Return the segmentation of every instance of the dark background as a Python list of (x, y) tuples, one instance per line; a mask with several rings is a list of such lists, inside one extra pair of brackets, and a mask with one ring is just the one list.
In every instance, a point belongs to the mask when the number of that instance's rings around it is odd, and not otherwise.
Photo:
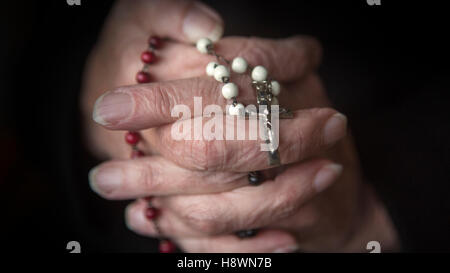
[[(449, 173), (450, 160), (449, 93), (447, 27), (445, 5), (426, 1), (416, 3), (409, 1), (382, 1), (382, 6), (368, 6), (366, 0), (344, 1), (242, 1), (207, 1), (221, 13), (226, 23), (226, 35), (250, 35), (270, 37), (283, 37), (294, 34), (308, 34), (318, 37), (324, 48), (324, 58), (320, 71), (330, 96), (337, 109), (347, 114), (357, 145), (366, 179), (373, 184), (386, 204), (399, 231), (405, 251), (450, 251), (450, 177)], [(48, 1), (4, 1), (1, 10), (1, 32), (4, 36), (0, 45), (0, 203), (3, 212), (0, 221), (0, 240), (2, 251), (26, 250), (30, 245), (38, 246), (41, 251), (64, 252), (67, 241), (76, 240), (82, 244), (82, 252), (155, 251), (154, 240), (142, 238), (128, 231), (123, 222), (123, 209), (127, 202), (114, 202), (103, 200), (89, 190), (87, 178), (87, 171), (98, 162), (89, 155), (82, 143), (78, 104), (79, 91), (84, 62), (98, 34), (112, 2), (106, 1), (81, 0), (81, 6), (68, 6), (65, 0)]]

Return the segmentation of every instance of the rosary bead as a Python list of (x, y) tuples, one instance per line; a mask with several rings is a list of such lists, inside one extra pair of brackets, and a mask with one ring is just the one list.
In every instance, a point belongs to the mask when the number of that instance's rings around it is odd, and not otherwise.
[(142, 151), (133, 149), (133, 151), (131, 153), (131, 159), (140, 158), (138, 157), (143, 157), (144, 155), (144, 153)]
[(214, 71), (215, 69), (219, 64), (215, 62), (210, 62), (206, 67), (206, 72), (208, 76), (214, 76)]
[(245, 113), (245, 106), (243, 104), (239, 103), (235, 105), (230, 105), (228, 110), (230, 115), (232, 115), (243, 116)]
[(280, 93), (281, 89), (280, 84), (276, 81), (271, 81), (272, 91), (272, 93), (274, 96), (278, 96)]
[(146, 83), (150, 82), (150, 77), (149, 73), (148, 73), (144, 71), (141, 71), (136, 74), (136, 81), (139, 83)]
[(162, 240), (159, 245), (159, 252), (162, 253), (171, 253), (175, 252), (176, 248), (174, 244), (171, 241), (167, 240)]
[(140, 140), (140, 135), (138, 133), (134, 132), (127, 132), (125, 135), (125, 139), (128, 144), (132, 145), (136, 145)]
[(156, 36), (150, 36), (148, 42), (150, 46), (156, 49), (161, 47), (162, 41), (160, 37)]
[(230, 99), (234, 97), (237, 97), (239, 92), (238, 89), (237, 85), (231, 82), (224, 84), (222, 88), (222, 95), (223, 95), (225, 99)]
[(241, 57), (237, 57), (233, 59), (232, 64), (231, 66), (233, 71), (237, 73), (242, 73), (246, 72), (248, 65), (245, 59)]
[(214, 77), (217, 81), (222, 82), (223, 82), (224, 78), (228, 78), (230, 77), (230, 73), (228, 69), (228, 68), (223, 65), (218, 65), (214, 70)]
[(196, 46), (199, 52), (206, 54), (208, 53), (209, 49), (213, 45), (211, 40), (207, 38), (202, 38), (197, 41)]
[(145, 211), (145, 216), (148, 220), (152, 220), (156, 218), (158, 214), (158, 210), (155, 208), (151, 207), (147, 207)]
[(250, 172), (248, 175), (248, 180), (250, 185), (252, 186), (256, 186), (260, 185), (263, 181), (262, 173), (259, 171), (253, 171), (255, 172)]
[(271, 103), (273, 105), (279, 105), (278, 99), (274, 96), (273, 98), (272, 96)]
[(154, 53), (150, 51), (145, 51), (141, 54), (141, 58), (142, 62), (146, 63), (147, 64), (153, 63), (155, 61), (156, 57)]
[(253, 237), (258, 234), (256, 229), (251, 229), (249, 230), (242, 230), (235, 233), (235, 235), (242, 239)]
[(265, 67), (261, 66), (256, 66), (252, 71), (251, 75), (252, 79), (259, 82), (262, 81), (266, 80), (268, 73), (267, 69)]

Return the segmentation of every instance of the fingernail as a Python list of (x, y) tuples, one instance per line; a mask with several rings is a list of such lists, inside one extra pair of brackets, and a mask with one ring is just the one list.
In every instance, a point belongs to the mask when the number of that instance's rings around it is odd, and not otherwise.
[(324, 127), (324, 141), (326, 145), (328, 145), (334, 143), (342, 138), (346, 135), (347, 131), (347, 117), (344, 115), (340, 113), (336, 113), (327, 121)]
[(131, 96), (125, 93), (109, 92), (103, 95), (97, 99), (94, 106), (93, 115), (93, 120), (98, 123), (102, 125), (108, 125), (116, 123), (128, 117), (132, 111), (133, 105), (132, 101)]
[(217, 41), (222, 36), (223, 32), (223, 24), (221, 20), (219, 15), (213, 10), (204, 4), (199, 2), (194, 2), (194, 3), (188, 12), (184, 20), (183, 25), (183, 32), (192, 42), (196, 42), (199, 38), (207, 37), (213, 41)]
[(283, 247), (279, 248), (272, 252), (275, 253), (290, 253), (295, 252), (300, 248), (296, 245), (290, 245), (292, 246)]
[(109, 194), (119, 188), (122, 182), (122, 172), (119, 168), (107, 167), (96, 167), (89, 172), (89, 182), (92, 190), (100, 195)]
[(333, 163), (322, 167), (316, 175), (313, 184), (314, 187), (317, 192), (321, 192), (330, 186), (341, 173), (342, 173), (343, 167), (342, 165)]

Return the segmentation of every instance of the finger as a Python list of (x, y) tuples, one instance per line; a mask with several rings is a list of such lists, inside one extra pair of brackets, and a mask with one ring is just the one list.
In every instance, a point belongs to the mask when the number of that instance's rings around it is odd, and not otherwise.
[[(198, 117), (191, 120), (184, 120), (177, 123), (156, 128), (150, 140), (155, 150), (165, 157), (179, 165), (189, 169), (196, 170), (244, 172), (267, 169), (274, 166), (269, 165), (267, 152), (263, 151), (263, 141), (258, 136), (258, 121), (244, 120), (244, 121), (224, 119), (222, 128), (216, 126), (214, 134), (205, 129), (207, 124), (211, 124), (211, 119)], [(294, 119), (280, 120), (279, 127), (279, 144), (278, 148), (280, 156), (281, 164), (288, 164), (306, 159), (325, 151), (337, 142), (346, 136), (347, 128), (347, 121), (345, 116), (329, 108), (314, 108), (294, 112)], [(192, 132), (178, 135), (178, 131), (193, 126)], [(195, 130), (202, 136), (195, 140)], [(217, 124), (222, 124), (219, 118)], [(250, 139), (250, 134), (256, 136)], [(233, 135), (227, 137), (232, 131)], [(243, 137), (238, 139), (238, 134)]]
[(290, 82), (299, 79), (318, 66), (321, 60), (322, 50), (319, 42), (315, 38), (308, 36), (297, 36), (281, 39), (269, 39), (253, 37), (248, 38), (232, 37), (221, 39), (214, 47), (217, 52), (228, 60), (232, 60), (236, 57), (243, 57), (252, 66), (262, 65), (267, 68), (272, 78), (282, 82)]
[(107, 199), (134, 199), (149, 196), (171, 195), (180, 194), (201, 194), (227, 191), (241, 186), (248, 185), (247, 173), (219, 172), (211, 172), (193, 171), (182, 168), (168, 160), (160, 156), (150, 156), (132, 160), (118, 160), (105, 162), (95, 168), (90, 172), (89, 176), (91, 188), (98, 194)]
[[(173, 196), (162, 198), (155, 198), (154, 204), (176, 213), (186, 224), (194, 230), (210, 235), (225, 234), (240, 230), (261, 228), (289, 217), (297, 212), (299, 208), (312, 198), (330, 187), (342, 173), (342, 166), (326, 160), (313, 160), (308, 162), (295, 164), (271, 181), (267, 181), (258, 187), (243, 187), (227, 192), (207, 195), (189, 196)], [(177, 235), (190, 230), (176, 230)], [(165, 221), (163, 216), (160, 220), (161, 225), (165, 225)], [(190, 234), (185, 234), (188, 238)]]
[[(229, 60), (233, 60), (236, 57), (243, 57), (251, 66), (262, 65), (268, 69), (271, 77), (281, 82), (289, 82), (297, 80), (301, 78), (317, 67), (320, 62), (321, 56), (321, 48), (319, 43), (316, 39), (306, 36), (295, 36), (283, 39), (271, 39), (255, 38), (227, 37), (220, 40), (215, 46), (218, 53)], [(160, 61), (156, 62), (152, 65), (152, 77), (160, 81), (197, 77), (205, 75), (205, 69), (208, 63), (217, 59), (213, 56), (199, 53), (195, 46), (170, 41), (165, 43), (164, 50), (157, 51), (157, 56)], [(138, 40), (127, 44), (127, 48), (123, 50), (123, 74), (129, 75), (129, 82), (134, 79), (134, 71), (136, 71), (142, 66), (142, 62), (135, 56), (139, 56), (143, 49), (142, 41)], [(236, 74), (232, 74), (233, 81)]]
[[(146, 216), (146, 211), (149, 206), (147, 201), (143, 199), (138, 199), (127, 206), (125, 210), (125, 223), (128, 228), (139, 235), (150, 237), (171, 237), (171, 238), (183, 236), (187, 235), (200, 237), (201, 233), (188, 226), (173, 212), (164, 208), (157, 207), (157, 218), (153, 220), (149, 220)], [(152, 206), (155, 207), (153, 202), (154, 198), (152, 200)], [(158, 227), (154, 226), (156, 222)]]
[[(196, 1), (172, 0), (157, 1), (155, 0), (135, 0), (131, 1), (119, 1), (112, 13), (113, 19), (110, 21), (116, 22), (117, 26), (126, 31), (129, 26), (134, 27), (139, 27), (143, 33), (157, 35), (164, 37), (169, 37), (175, 40), (186, 42), (194, 42), (203, 37), (207, 37), (214, 41), (218, 40), (223, 35), (223, 21), (218, 13), (203, 3)], [(119, 25), (117, 21), (121, 22)]]
[[(193, 97), (202, 97), (203, 105), (216, 104), (224, 106), (228, 103), (221, 95), (222, 84), (211, 78), (203, 76), (204, 77), (123, 87), (106, 93), (97, 99), (94, 108), (93, 117), (96, 122), (111, 129), (125, 130), (130, 129), (145, 129), (172, 122), (177, 118), (171, 115), (172, 107), (179, 104), (187, 105), (193, 114)], [(304, 44), (316, 44), (305, 38), (294, 37), (276, 42), (262, 39), (245, 40), (241, 38), (224, 39), (225, 44), (223, 48), (230, 53), (235, 50), (231, 42), (235, 42), (243, 48), (243, 56), (253, 60), (254, 64), (263, 64), (269, 68), (279, 80), (292, 80), (297, 78), (301, 75), (305, 75), (307, 70), (317, 62), (315, 55), (307, 52), (313, 52), (314, 46), (300, 46)], [(153, 75), (158, 79), (168, 79), (188, 77), (203, 75), (206, 64), (212, 60), (210, 56), (199, 54), (192, 48), (184, 45), (171, 44), (166, 52), (161, 53), (163, 61), (155, 63)], [(245, 104), (255, 104), (255, 96), (254, 91), (249, 84), (249, 79), (245, 76), (235, 76), (232, 81), (239, 86), (239, 101)], [(131, 47), (132, 54), (124, 54), (125, 64), (131, 59), (135, 60), (132, 69), (128, 69), (128, 65), (124, 65), (123, 77), (131, 79), (140, 64), (137, 58), (132, 58), (141, 48)], [(289, 96), (289, 92), (282, 91), (281, 97)], [(173, 67), (180, 67), (174, 71)], [(177, 58), (180, 54), (184, 55)]]
[[(329, 187), (339, 175), (342, 168), (326, 160), (315, 160), (310, 162), (293, 165), (273, 180), (269, 180), (258, 187), (245, 187), (227, 192), (201, 195), (157, 197), (152, 199), (152, 203), (155, 207), (162, 208), (161, 212), (156, 220), (164, 236), (177, 238), (190, 237), (200, 237), (231, 233), (239, 230), (260, 228), (285, 218), (296, 212), (298, 208), (313, 196)], [(146, 202), (141, 200), (134, 203), (127, 210), (126, 218), (128, 226), (137, 233), (148, 236), (158, 236), (153, 223), (145, 219)]]
[(293, 236), (284, 231), (278, 230), (261, 230), (256, 236), (243, 240), (231, 235), (224, 235), (211, 237), (197, 238), (181, 238), (177, 240), (177, 244), (186, 252), (203, 253), (285, 253), (294, 252), (299, 249)]
[[(158, 237), (165, 236), (163, 237), (171, 236), (177, 243), (180, 247), (189, 252), (289, 252), (294, 251), (297, 247), (295, 240), (289, 233), (277, 230), (262, 230), (258, 232), (256, 236), (242, 240), (233, 235), (225, 235), (206, 237), (186, 237), (176, 232), (179, 230), (191, 229), (179, 219), (173, 212), (166, 210), (161, 210), (156, 221), (160, 230), (164, 234), (159, 234), (156, 230), (153, 222), (146, 219), (144, 211), (147, 207), (147, 203), (142, 199), (134, 202), (127, 207), (125, 214), (125, 219), (127, 227), (131, 230), (143, 236)], [(161, 222), (160, 218), (164, 218), (164, 222)]]

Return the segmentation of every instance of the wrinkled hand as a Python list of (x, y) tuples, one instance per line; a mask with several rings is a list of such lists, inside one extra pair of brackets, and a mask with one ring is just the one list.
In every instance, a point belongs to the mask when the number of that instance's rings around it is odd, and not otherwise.
[[(108, 199), (132, 199), (155, 195), (153, 203), (162, 211), (157, 221), (165, 236), (173, 238), (185, 252), (250, 252), (291, 251), (298, 248), (304, 251), (365, 251), (365, 243), (376, 239), (389, 248), (395, 245), (395, 232), (382, 206), (361, 181), (358, 162), (351, 140), (346, 133), (346, 117), (330, 108), (324, 90), (314, 70), (320, 61), (321, 52), (317, 41), (307, 37), (295, 37), (278, 40), (251, 38), (225, 38), (216, 44), (217, 51), (228, 59), (241, 55), (252, 65), (264, 65), (283, 86), (279, 99), (280, 105), (294, 110), (294, 119), (280, 121), (280, 149), (282, 167), (269, 169), (266, 153), (260, 151), (260, 141), (242, 140), (173, 140), (170, 129), (177, 118), (171, 116), (171, 109), (178, 104), (187, 105), (193, 114), (193, 96), (202, 97), (203, 108), (211, 103), (226, 107), (227, 101), (221, 96), (220, 83), (205, 75), (205, 65), (214, 59), (210, 56), (200, 54), (190, 43), (203, 35), (218, 40), (222, 23), (219, 16), (199, 4), (173, 1), (118, 2), (107, 22), (102, 36), (92, 54), (86, 70), (82, 104), (85, 113), (88, 142), (98, 156), (115, 159), (104, 163), (91, 172), (91, 185), (96, 192)], [(135, 74), (141, 67), (139, 56), (145, 45), (149, 33), (172, 38), (158, 53), (158, 62), (150, 67), (154, 83), (124, 86), (133, 83)], [(144, 218), (145, 200), (137, 200), (128, 207), (126, 214), (127, 225), (134, 231), (147, 236), (157, 236), (152, 223)], [(148, 156), (134, 160), (123, 160), (129, 157), (130, 149), (123, 139), (124, 133), (116, 130), (140, 130), (144, 140), (138, 146)], [(239, 101), (245, 104), (254, 104), (256, 99), (247, 76), (232, 78), (240, 88)], [(248, 186), (247, 173), (255, 170), (262, 170), (267, 180), (257, 188)], [(231, 233), (241, 229), (262, 228), (261, 232), (251, 239), (240, 240)], [(192, 115), (186, 122), (203, 118), (203, 124), (210, 118)], [(225, 132), (232, 125), (224, 123)], [(90, 119), (93, 107), (93, 116), (97, 124)], [(192, 11), (196, 15), (189, 20)], [(193, 30), (192, 24), (200, 26)]]

